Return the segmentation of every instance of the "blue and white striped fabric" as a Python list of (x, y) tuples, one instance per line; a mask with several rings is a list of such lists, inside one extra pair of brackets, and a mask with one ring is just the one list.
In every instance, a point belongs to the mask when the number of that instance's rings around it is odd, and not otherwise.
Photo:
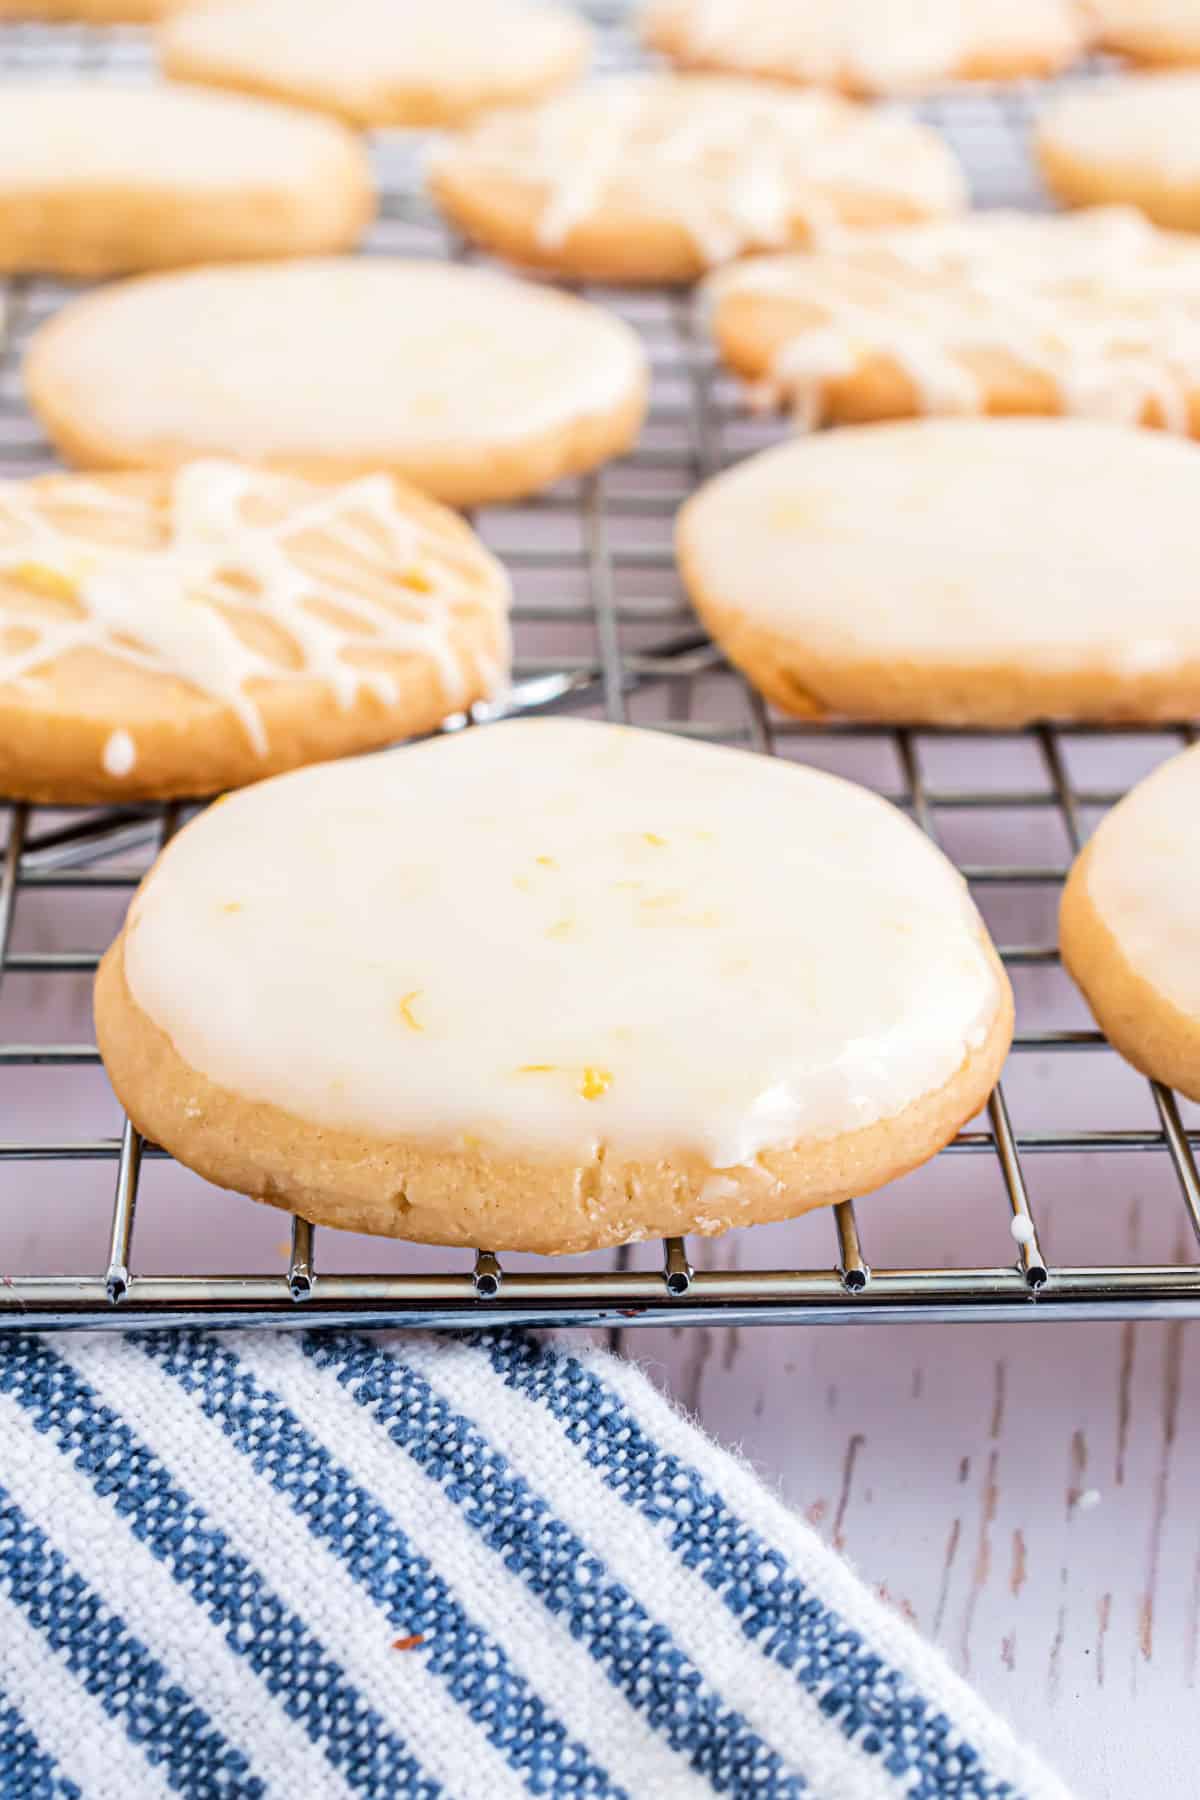
[(936, 1656), (748, 1472), (679, 1417), (632, 1366), (599, 1352), (571, 1358), (512, 1334), (388, 1344), (348, 1335), (175, 1333), (136, 1337), (0, 1338), (0, 1795), (5, 1800), (161, 1800), (169, 1794), (225, 1800), (512, 1800), (525, 1795), (669, 1800), (713, 1793), (784, 1800), (1066, 1800), (1066, 1789)]

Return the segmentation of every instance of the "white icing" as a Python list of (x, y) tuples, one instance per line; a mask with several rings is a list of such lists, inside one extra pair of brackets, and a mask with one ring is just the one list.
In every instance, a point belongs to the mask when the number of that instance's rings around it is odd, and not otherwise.
[(130, 734), (122, 728), (109, 735), (102, 752), (102, 764), (106, 773), (115, 778), (123, 778), (132, 772), (136, 764), (136, 747)]
[(173, 83), (155, 86), (79, 80), (72, 82), (9, 83), (0, 97), (0, 188), (7, 197), (50, 189), (231, 190), (238, 196), (269, 183), (275, 205), (300, 204), (318, 176), (344, 178), (345, 165), (355, 156), (353, 138), (330, 121), (294, 109)]
[[(61, 657), (87, 647), (139, 668), (177, 676), (233, 708), (256, 751), (267, 750), (266, 730), (251, 684), (318, 679), (348, 708), (364, 690), (394, 702), (395, 677), (355, 661), (365, 653), (421, 654), (435, 664), (450, 707), (462, 702), (469, 674), (450, 629), (459, 605), (503, 607), (506, 588), (497, 566), (481, 547), (438, 532), (397, 504), (395, 485), (384, 475), (322, 489), (230, 463), (208, 461), (186, 464), (172, 479), (170, 513), (164, 540), (123, 544), (110, 528), (123, 512), (146, 529), (152, 520), (148, 506), (80, 478), (42, 486), (18, 482), (0, 483), (0, 578), (10, 577), (0, 608), (0, 683), (30, 681)], [(290, 662), (249, 642), (233, 623), (237, 614), (269, 621), (284, 632), (294, 654)], [(135, 747), (120, 730), (106, 744), (103, 766), (115, 776), (131, 771)], [(382, 578), (396, 584), (388, 604), (362, 590)], [(254, 516), (254, 502), (275, 501), (270, 519)]]
[(317, 459), (410, 467), (419, 478), (423, 461), (486, 445), (501, 449), (627, 403), (643, 382), (645, 355), (632, 328), (598, 307), (529, 283), (459, 266), (381, 258), (320, 260), (188, 270), (110, 287), (67, 305), (31, 352), (39, 381), (53, 382), (59, 405), (125, 458), (154, 461), (164, 445), (185, 444), (194, 454)]
[(986, 213), (881, 232), (863, 233), (824, 253), (766, 258), (740, 266), (714, 282), (712, 298), (718, 334), (723, 306), (757, 297), (796, 305), (797, 334), (774, 355), (768, 379), (777, 396), (792, 401), (803, 424), (820, 417), (827, 383), (852, 375), (868, 356), (888, 357), (905, 372), (925, 413), (967, 413), (985, 410), (988, 388), (967, 359), (997, 352), (1050, 378), (1064, 412), (1137, 424), (1149, 402), (1157, 402), (1168, 430), (1187, 432), (1189, 392), (1200, 387), (1200, 244), (1159, 231), (1131, 209), (1105, 208), (1068, 216)]
[(678, 43), (682, 59), (877, 92), (909, 92), (951, 79), (978, 61), (1016, 66), (1063, 62), (1082, 45), (1082, 10), (1070, 0), (911, 0), (899, 7), (894, 0), (653, 0), (647, 13), (651, 40)]
[(1165, 762), (1130, 792), (1103, 820), (1091, 840), (1086, 876), (1087, 895), (1134, 971), (1181, 1011), (1200, 1021), (1200, 749), (1199, 745)]
[(240, 0), (237, 5), (185, 9), (168, 21), (161, 34), (165, 58), (196, 59), (209, 71), (255, 76), (286, 89), (290, 85), (326, 97), (333, 107), (384, 122), (403, 114), (405, 97), (413, 95), (427, 118), (429, 107), (481, 104), (559, 76), (566, 79), (586, 52), (588, 38), (583, 24), (561, 7), (508, 0), (335, 0)]
[(1027, 1245), (1033, 1242), (1035, 1234), (1033, 1223), (1029, 1218), (1023, 1215), (1014, 1215), (1009, 1226), (1011, 1237), (1020, 1245)]
[[(1050, 149), (1092, 165), (1098, 177), (1129, 182), (1128, 200), (1135, 202), (1162, 183), (1191, 188), (1200, 180), (1200, 74), (1180, 72), (1139, 76), (1122, 75), (1119, 82), (1098, 84), (1062, 96), (1043, 116), (1037, 135)], [(1193, 12), (1193, 29), (1200, 37), (1200, 13)]]
[(641, 1155), (699, 1152), (717, 1169), (742, 1164), (766, 1148), (870, 1125), (947, 1083), (995, 1017), (1000, 997), (980, 920), (951, 864), (899, 811), (869, 791), (807, 768), (629, 729), (551, 719), (489, 726), (352, 763), (331, 764), (242, 791), (189, 826), (169, 847), (133, 905), (124, 959), (132, 994), (189, 1064), (219, 1084), (328, 1126), (453, 1143), (464, 1132), (521, 1152), (590, 1156), (599, 1144)]
[(434, 162), (460, 181), (497, 177), (527, 185), (539, 193), (538, 240), (549, 249), (562, 244), (576, 225), (609, 207), (682, 223), (703, 259), (712, 266), (748, 249), (787, 245), (800, 237), (819, 242), (838, 241), (844, 211), (865, 194), (900, 217), (956, 211), (966, 202), (964, 181), (953, 156), (933, 131), (897, 114), (860, 107), (829, 95), (800, 93), (759, 83), (719, 78), (634, 75), (600, 82), (530, 109), (492, 115), (448, 146)]
[(710, 603), (794, 641), (798, 648), (853, 664), (868, 659), (910, 659), (930, 667), (964, 665), (1110, 672), (1114, 680), (1200, 660), (1200, 618), (1194, 569), (1196, 521), (1200, 514), (1200, 455), (1192, 443), (1091, 421), (1009, 420), (924, 420), (849, 428), (791, 441), (742, 463), (708, 484), (684, 509), (680, 544)]

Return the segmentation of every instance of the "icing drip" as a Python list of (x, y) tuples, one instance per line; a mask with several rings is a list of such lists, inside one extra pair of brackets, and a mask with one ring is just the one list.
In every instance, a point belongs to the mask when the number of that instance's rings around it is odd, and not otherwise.
[(788, 245), (804, 232), (811, 243), (833, 244), (841, 239), (841, 200), (850, 194), (868, 194), (914, 215), (954, 211), (964, 203), (961, 177), (949, 154), (925, 128), (899, 115), (858, 107), (829, 95), (793, 93), (739, 80), (642, 76), (610, 80), (528, 110), (493, 115), (449, 148), (434, 163), (465, 177), (514, 179), (534, 186), (544, 194), (537, 224), (538, 241), (548, 250), (561, 246), (579, 223), (611, 204), (668, 217), (684, 226), (702, 259), (711, 267), (749, 249)]
[[(321, 680), (346, 709), (366, 690), (388, 705), (397, 697), (393, 676), (355, 663), (352, 655), (373, 652), (421, 654), (434, 662), (450, 705), (460, 704), (468, 688), (466, 668), (452, 638), (453, 615), (464, 599), (483, 605), (495, 566), (483, 551), (439, 536), (400, 509), (390, 479), (373, 475), (336, 488), (301, 487), (297, 501), (268, 523), (248, 518), (246, 504), (279, 498), (298, 486), (261, 471), (216, 460), (190, 463), (173, 476), (167, 542), (135, 547), (96, 534), (96, 527), (127, 515), (131, 524), (151, 522), (150, 508), (124, 494), (79, 480), (40, 493), (26, 483), (0, 483), (0, 576), (58, 606), (23, 606), (10, 593), (0, 615), (0, 683), (26, 681), (74, 649), (92, 648), (138, 668), (176, 676), (232, 708), (257, 752), (268, 749), (262, 715), (249, 690), (253, 681)], [(292, 647), (290, 662), (247, 641), (232, 621), (238, 614), (276, 626)], [(121, 730), (105, 745), (104, 767), (118, 777), (133, 768), (134, 746)], [(371, 597), (363, 587), (386, 579), (394, 604)], [(67, 528), (49, 516), (46, 502), (84, 522)]]
[(102, 763), (106, 773), (115, 778), (122, 778), (131, 773), (136, 763), (136, 749), (130, 734), (122, 728), (112, 733), (105, 744), (102, 754)]
[(1131, 210), (1112, 207), (1065, 218), (997, 213), (866, 234), (826, 255), (764, 259), (719, 279), (714, 292), (716, 314), (733, 297), (794, 298), (808, 324), (776, 353), (762, 395), (793, 407), (804, 426), (822, 419), (826, 384), (852, 376), (866, 358), (888, 358), (904, 372), (924, 413), (979, 413), (987, 407), (988, 383), (971, 367), (971, 359), (998, 353), (1052, 381), (1062, 412), (1137, 425), (1153, 402), (1166, 429), (1180, 434), (1189, 431), (1189, 391), (1200, 384), (1200, 248), (1160, 232)]

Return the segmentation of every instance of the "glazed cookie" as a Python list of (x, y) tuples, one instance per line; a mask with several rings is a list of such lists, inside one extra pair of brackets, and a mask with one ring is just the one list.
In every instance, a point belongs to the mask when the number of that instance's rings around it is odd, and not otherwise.
[(1200, 63), (1200, 0), (1090, 0), (1102, 47), (1141, 63), (1163, 65), (1190, 65)]
[(1200, 829), (1200, 745), (1161, 764), (1105, 817), (1073, 867), (1062, 898), (1060, 930), (1063, 957), (1103, 1032), (1138, 1070), (1200, 1102)]
[(636, 334), (617, 317), (573, 297), (462, 266), (378, 258), (212, 268), (141, 278), (75, 300), (34, 335), (24, 371), (29, 400), (67, 460), (87, 468), (169, 467), (197, 455), (231, 455), (325, 478), (387, 468), (452, 504), (467, 506), (520, 496), (623, 452), (637, 436), (646, 404), (646, 360)]
[(1183, 230), (1200, 230), (1200, 74), (1179, 73), (1123, 77), (1119, 82), (1065, 95), (1045, 112), (1034, 139), (1043, 176), (1054, 193), (1067, 204), (1081, 206), (1118, 202), (1133, 204), (1161, 225)]
[(1193, 550), (1200, 499), (1200, 455), (1192, 444), (1097, 422), (925, 420), (851, 429), (789, 442), (739, 465), (703, 487), (681, 511), (676, 538), (681, 571), (702, 619), (733, 663), (777, 706), (800, 717), (833, 713), (880, 721), (1011, 726), (1041, 718), (1152, 721), (1200, 714), (1200, 615)]
[(821, 241), (846, 226), (875, 225), (954, 212), (965, 204), (965, 184), (950, 150), (936, 133), (918, 122), (839, 99), (730, 78), (634, 75), (610, 80), (550, 100), (538, 108), (493, 114), (450, 143), (430, 165), (434, 196), (456, 226), (489, 248), (515, 260), (586, 279), (622, 282), (674, 282), (694, 279), (707, 268), (750, 250)]
[(714, 278), (707, 296), (716, 344), (729, 365), (755, 383), (762, 403), (792, 405), (801, 423), (855, 422), (925, 413), (1077, 413), (1200, 433), (1200, 248), (1192, 239), (1159, 231), (1133, 210), (1112, 208), (1065, 216), (989, 212), (857, 237), (817, 253), (754, 259)]
[(502, 570), (458, 517), (382, 474), (343, 486), (319, 485), (223, 461), (187, 464), (175, 473), (96, 477), (54, 475), (0, 484), (0, 795), (65, 803), (208, 793), (308, 762), (357, 751), (432, 729), (447, 716), (496, 691), (506, 675), (508, 582)]
[(641, 21), (645, 41), (683, 66), (733, 71), (791, 81), (832, 86), (854, 94), (911, 93), (962, 79), (997, 79), (1053, 73), (1075, 59), (1086, 44), (1085, 9), (1074, 0), (926, 0), (919, 6), (900, 6), (893, 0), (649, 0)]
[(169, 75), (291, 100), (331, 113), (361, 127), (457, 125), (487, 108), (533, 100), (575, 79), (590, 58), (590, 34), (582, 21), (564, 8), (520, 0), (440, 0), (428, 5), (378, 0), (239, 0), (239, 4), (189, 8), (168, 19), (159, 33), (160, 60)]
[(809, 768), (623, 728), (548, 719), (485, 727), (350, 765), (332, 765), (248, 789), (186, 827), (146, 879), (97, 979), (96, 1012), (100, 1049), (118, 1095), (142, 1130), (209, 1179), (337, 1226), (451, 1244), (565, 1252), (784, 1217), (876, 1187), (929, 1158), (987, 1098), (1011, 1039), (1009, 985), (961, 878), (926, 837), (880, 796)]
[(339, 124), (292, 108), (174, 85), (141, 87), (78, 81), (11, 85), (0, 107), (0, 270), (91, 277), (197, 261), (296, 255), (353, 245), (374, 214), (374, 192), (369, 159), (358, 138)]

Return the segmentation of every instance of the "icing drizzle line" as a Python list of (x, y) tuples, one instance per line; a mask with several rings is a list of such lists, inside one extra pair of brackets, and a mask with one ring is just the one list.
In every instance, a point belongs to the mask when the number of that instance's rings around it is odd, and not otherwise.
[(1000, 352), (1052, 380), (1063, 412), (1130, 424), (1140, 423), (1147, 403), (1156, 402), (1165, 428), (1181, 435), (1189, 431), (1189, 388), (1200, 383), (1200, 249), (1176, 243), (1130, 209), (1104, 208), (1065, 218), (996, 213), (867, 234), (830, 257), (765, 259), (735, 271), (713, 290), (717, 307), (731, 293), (789, 296), (824, 316), (777, 350), (759, 396), (767, 405), (790, 404), (804, 429), (821, 422), (827, 382), (853, 375), (866, 354), (887, 357), (908, 376), (922, 413), (974, 414), (985, 411), (989, 385), (963, 360), (973, 353)]
[[(397, 685), (390, 674), (353, 663), (347, 652), (414, 653), (434, 662), (451, 706), (460, 702), (468, 690), (467, 668), (450, 635), (454, 614), (464, 599), (485, 606), (493, 563), (482, 549), (438, 536), (400, 509), (389, 477), (375, 474), (332, 489), (313, 489), (273, 522), (252, 522), (243, 515), (246, 499), (285, 492), (291, 482), (226, 461), (206, 460), (186, 464), (172, 479), (169, 540), (160, 546), (132, 547), (61, 527), (46, 515), (41, 497), (24, 482), (0, 483), (0, 571), (39, 594), (70, 604), (71, 610), (6, 604), (0, 610), (0, 637), (20, 640), (0, 654), (0, 682), (27, 681), (69, 651), (92, 647), (135, 667), (177, 676), (233, 708), (256, 752), (266, 753), (267, 737), (261, 713), (247, 689), (253, 680), (319, 679), (347, 709), (363, 690), (393, 704)], [(150, 517), (144, 503), (80, 478), (51, 493), (61, 509), (96, 516)], [(224, 609), (266, 620), (287, 635), (295, 660), (290, 663), (255, 647), (240, 635)], [(303, 564), (288, 549), (301, 533), (319, 531), (330, 551), (306, 550)], [(387, 580), (403, 611), (363, 592), (364, 579)], [(473, 657), (473, 666), (492, 686), (500, 673)]]

